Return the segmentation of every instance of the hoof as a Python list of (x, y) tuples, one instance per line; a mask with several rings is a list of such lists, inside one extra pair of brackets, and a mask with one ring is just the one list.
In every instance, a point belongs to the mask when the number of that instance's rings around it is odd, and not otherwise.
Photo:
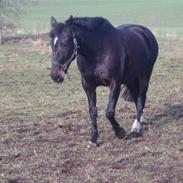
[(124, 129), (120, 127), (115, 131), (115, 133), (116, 137), (120, 139), (124, 138), (126, 135), (126, 133)]
[(145, 125), (149, 123), (148, 122), (146, 118), (145, 119), (144, 115), (141, 115), (140, 122), (140, 123)]
[(138, 138), (136, 137), (141, 137), (142, 135), (142, 133), (140, 132), (132, 132), (129, 134), (133, 137)]
[(140, 133), (136, 132), (130, 132), (125, 138), (125, 140), (129, 140), (135, 138), (141, 137), (142, 135), (142, 133), (138, 132)]
[(90, 141), (89, 142), (88, 146), (87, 144), (87, 149), (96, 148), (97, 146), (97, 144)]

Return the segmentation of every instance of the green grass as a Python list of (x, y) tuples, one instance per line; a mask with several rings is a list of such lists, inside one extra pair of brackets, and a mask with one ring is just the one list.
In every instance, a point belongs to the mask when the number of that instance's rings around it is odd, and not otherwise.
[[(160, 46), (160, 54), (154, 69), (148, 94), (148, 98), (145, 113), (151, 124), (143, 127), (143, 137), (129, 140), (119, 140), (115, 137), (110, 125), (105, 116), (105, 111), (108, 95), (108, 88), (101, 87), (97, 90), (99, 115), (98, 119), (99, 133), (99, 147), (92, 150), (87, 150), (86, 147), (89, 139), (90, 129), (90, 123), (88, 112), (87, 100), (80, 83), (80, 76), (75, 63), (72, 64), (69, 70), (71, 79), (65, 81), (62, 85), (58, 85), (52, 82), (50, 76), (50, 50), (46, 44), (29, 43), (15, 44), (7, 44), (0, 48), (0, 119), (0, 182), (5, 183), (13, 181), (17, 181), (21, 183), (33, 183), (37, 182), (42, 183), (48, 182), (53, 183), (78, 183), (82, 182), (91, 183), (105, 182), (142, 183), (160, 183), (169, 182), (178, 183), (183, 182), (183, 126), (182, 122), (183, 118), (183, 87), (182, 83), (183, 77), (183, 41), (179, 40), (172, 40), (159, 40)], [(134, 105), (124, 102), (120, 97), (116, 112), (117, 119), (127, 132), (129, 132), (133, 122), (135, 113)]]
[(183, 13), (182, 9), (183, 5), (183, 0), (152, 0), (141, 0), (137, 1), (131, 0), (130, 1), (124, 0), (92, 0), (94, 1), (86, 0), (52, 0), (54, 1), (46, 0), (38, 0), (36, 5), (31, 6), (27, 7), (27, 16), (23, 16), (22, 25), (23, 29), (27, 32), (33, 32), (49, 30), (49, 21), (51, 16), (54, 16), (58, 18), (58, 20), (63, 21), (67, 19), (70, 15), (79, 16), (101, 16), (105, 17), (111, 21), (115, 25), (123, 24), (128, 23), (133, 23), (142, 24), (147, 26), (151, 28), (159, 34), (164, 36), (167, 33), (171, 34), (172, 32), (178, 36), (182, 36), (183, 32)]

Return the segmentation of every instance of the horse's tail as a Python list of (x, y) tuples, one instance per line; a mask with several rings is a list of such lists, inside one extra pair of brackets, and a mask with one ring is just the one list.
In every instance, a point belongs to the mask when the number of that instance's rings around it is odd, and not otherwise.
[(134, 101), (131, 94), (130, 90), (128, 89), (126, 85), (122, 85), (122, 89), (121, 87), (122, 91), (122, 96), (124, 100), (130, 102), (134, 102)]

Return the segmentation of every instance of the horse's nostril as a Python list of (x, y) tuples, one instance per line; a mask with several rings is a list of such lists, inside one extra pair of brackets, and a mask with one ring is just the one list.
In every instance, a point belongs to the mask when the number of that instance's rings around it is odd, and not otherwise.
[(63, 78), (65, 77), (65, 71), (62, 69), (58, 69), (58, 75)]

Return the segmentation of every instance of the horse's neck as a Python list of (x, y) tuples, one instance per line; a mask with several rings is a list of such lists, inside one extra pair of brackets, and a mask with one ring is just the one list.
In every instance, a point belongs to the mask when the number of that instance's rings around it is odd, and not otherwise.
[(103, 43), (102, 39), (97, 33), (83, 30), (78, 30), (80, 31), (76, 31), (75, 30), (74, 35), (77, 41), (78, 45), (81, 48), (79, 49), (82, 54), (85, 55), (87, 54), (89, 57), (89, 55), (93, 55), (93, 53), (98, 51), (101, 47), (102, 41)]

